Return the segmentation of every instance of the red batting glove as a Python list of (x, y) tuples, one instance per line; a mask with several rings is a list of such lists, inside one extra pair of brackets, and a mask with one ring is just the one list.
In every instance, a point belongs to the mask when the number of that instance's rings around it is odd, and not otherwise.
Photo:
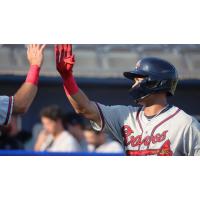
[(79, 90), (75, 80), (72, 73), (73, 72), (73, 68), (75, 61), (74, 55), (72, 53), (72, 45), (70, 44), (63, 45), (65, 44), (61, 45), (55, 45), (55, 54), (57, 71), (59, 72), (64, 82), (64, 88), (66, 95), (73, 95), (77, 93), (78, 91)]
[(60, 74), (63, 79), (64, 80), (65, 80), (70, 76), (72, 75), (72, 71), (75, 61), (75, 57), (72, 53), (72, 45), (70, 44), (63, 44), (61, 45), (55, 45), (55, 50), (56, 64), (57, 70)]

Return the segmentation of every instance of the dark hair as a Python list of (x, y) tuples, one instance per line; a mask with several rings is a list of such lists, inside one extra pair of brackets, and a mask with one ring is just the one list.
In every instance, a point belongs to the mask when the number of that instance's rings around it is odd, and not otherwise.
[(40, 115), (41, 118), (44, 117), (48, 118), (54, 121), (56, 121), (60, 119), (63, 120), (63, 113), (60, 107), (56, 105), (53, 105), (46, 107), (41, 110)]
[(76, 125), (80, 125), (83, 130), (85, 127), (85, 121), (83, 117), (82, 116), (75, 113), (68, 113), (64, 115), (64, 122), (65, 126), (72, 125), (72, 126)]

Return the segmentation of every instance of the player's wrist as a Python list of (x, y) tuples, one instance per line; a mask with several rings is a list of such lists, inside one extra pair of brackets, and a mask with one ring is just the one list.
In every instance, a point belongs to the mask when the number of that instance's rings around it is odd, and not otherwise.
[(65, 79), (63, 83), (64, 87), (64, 88), (66, 95), (71, 95), (69, 96), (74, 95), (79, 91), (79, 89), (75, 79), (73, 75), (71, 73), (71, 76), (69, 76)]
[(60, 72), (60, 74), (64, 82), (73, 77), (73, 72), (72, 71), (68, 71), (66, 72)]
[(32, 64), (31, 63), (30, 68), (34, 68), (32, 67), (36, 68), (39, 68), (40, 70), (40, 65), (36, 64)]
[(29, 62), (30, 64), (30, 66), (36, 66), (40, 67), (41, 66), (41, 62), (37, 61), (33, 62)]
[(40, 66), (36, 64), (32, 65), (34, 64), (30, 65), (30, 68), (26, 78), (26, 82), (25, 80), (26, 83), (30, 83), (37, 86), (39, 81)]

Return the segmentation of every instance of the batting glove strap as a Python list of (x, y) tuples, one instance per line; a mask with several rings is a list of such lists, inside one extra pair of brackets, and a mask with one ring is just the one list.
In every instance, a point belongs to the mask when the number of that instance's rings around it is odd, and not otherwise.
[(67, 96), (76, 94), (79, 90), (78, 86), (72, 74), (71, 76), (69, 76), (66, 80), (65, 78), (64, 85), (64, 89)]
[(37, 86), (39, 81), (39, 79), (40, 67), (37, 65), (31, 65), (29, 71), (27, 75), (26, 80), (25, 82), (30, 83)]

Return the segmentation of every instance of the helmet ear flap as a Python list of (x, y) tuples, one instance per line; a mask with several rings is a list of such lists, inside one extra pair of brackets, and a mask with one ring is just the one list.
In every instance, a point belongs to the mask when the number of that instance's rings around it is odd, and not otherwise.
[(147, 78), (144, 83), (144, 87), (148, 89), (154, 89), (160, 86), (161, 82), (161, 80), (153, 80), (149, 78)]
[(168, 80), (162, 80), (160, 84), (160, 86), (166, 85), (168, 82)]

